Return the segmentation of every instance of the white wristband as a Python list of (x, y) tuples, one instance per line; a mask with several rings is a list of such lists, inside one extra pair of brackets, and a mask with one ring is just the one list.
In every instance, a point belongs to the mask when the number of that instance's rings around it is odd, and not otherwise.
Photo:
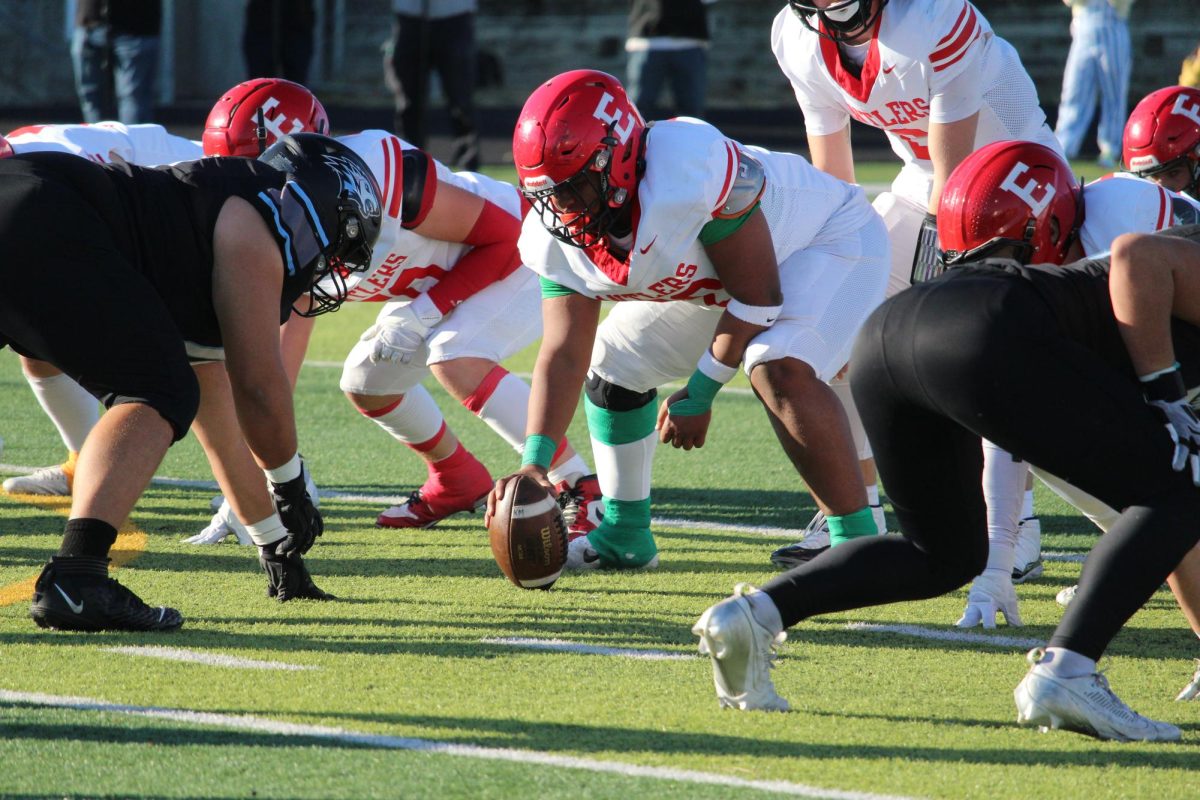
[(414, 313), (418, 321), (427, 328), (431, 328), (438, 324), (443, 318), (443, 314), (429, 296), (427, 292), (423, 292), (413, 299), (409, 306), (410, 310)]
[(265, 469), (264, 472), (270, 481), (277, 484), (282, 484), (294, 479), (300, 475), (302, 470), (302, 462), (298, 453), (295, 453), (292, 458), (282, 465), (272, 469)]
[(739, 367), (727, 365), (715, 359), (710, 350), (706, 350), (699, 360), (697, 366), (698, 371), (715, 381), (722, 384), (728, 383), (737, 373)]
[(762, 327), (768, 327), (774, 324), (782, 310), (782, 305), (772, 306), (753, 306), (745, 304), (735, 299), (731, 299), (728, 303), (725, 310), (733, 316), (750, 324)]
[(287, 537), (288, 532), (277, 512), (272, 515), (254, 524), (245, 526), (248, 534), (254, 543), (259, 546), (266, 546)]

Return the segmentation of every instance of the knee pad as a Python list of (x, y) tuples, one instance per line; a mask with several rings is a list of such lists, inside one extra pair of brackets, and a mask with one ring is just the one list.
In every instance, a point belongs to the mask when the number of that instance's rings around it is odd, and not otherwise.
[(657, 396), (657, 389), (651, 389), (645, 392), (638, 393), (620, 386), (613, 384), (590, 371), (585, 381), (585, 393), (587, 398), (595, 407), (614, 412), (625, 412), (639, 409), (653, 402)]

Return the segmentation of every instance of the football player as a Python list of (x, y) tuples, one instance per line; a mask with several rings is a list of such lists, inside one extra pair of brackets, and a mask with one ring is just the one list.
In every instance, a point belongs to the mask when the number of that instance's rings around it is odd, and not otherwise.
[(987, 560), (986, 506), (978, 481), (929, 481), (926, 475), (969, 476), (982, 469), (981, 438), (986, 438), (1124, 511), (1087, 557), (1077, 595), (1046, 647), (1030, 651), (1031, 669), (1014, 692), (1019, 722), (1123, 741), (1180, 739), (1179, 727), (1142, 717), (1119, 700), (1095, 665), (1115, 635), (1200, 539), (1200, 425), (1186, 400), (1184, 384), (1200, 381), (1200, 225), (1172, 229), (1171, 235), (1127, 234), (1117, 237), (1110, 254), (1065, 265), (1023, 266), (1006, 257), (1029, 244), (1020, 238), (998, 240), (986, 255), (994, 259), (963, 264), (886, 301), (864, 326), (851, 358), (851, 382), (877, 455), (880, 471), (897, 508), (902, 536), (868, 537), (848, 543), (767, 583), (760, 591), (740, 584), (733, 596), (706, 610), (693, 629), (712, 660), (720, 704), (746, 709), (787, 707), (770, 682), (772, 650), (788, 628), (809, 617), (863, 607), (939, 596), (964, 584)]
[[(430, 527), (449, 515), (477, 508), (493, 485), (489, 472), (452, 432), (422, 381), (432, 372), (447, 391), (519, 451), (523, 444), (529, 386), (498, 364), (541, 335), (536, 276), (519, 267), (516, 243), (524, 207), (514, 187), (473, 172), (455, 173), (406, 142), (384, 131), (367, 131), (339, 139), (366, 161), (383, 190), (385, 205), (381, 231), (369, 270), (343, 279), (334, 275), (316, 287), (317, 294), (344, 291), (348, 301), (380, 303), (379, 316), (347, 357), (340, 386), (357, 409), (426, 461), (428, 479), (406, 502), (381, 512), (376, 523), (391, 528)], [(600, 522), (599, 483), (586, 462), (565, 442), (554, 458), (552, 473), (572, 537), (583, 536)], [(223, 100), (210, 116), (204, 139), (205, 155), (253, 155), (257, 150), (255, 105)], [(284, 329), (283, 346), (288, 367), (298, 372), (312, 327), (294, 317)], [(193, 543), (211, 543), (239, 530), (238, 516), (225, 505)], [(250, 461), (231, 441), (223, 468), (244, 474)]]
[(1123, 140), (1123, 159), (1126, 169), (1135, 174), (1155, 181), (1171, 191), (1183, 193), (1200, 201), (1200, 89), (1182, 86), (1163, 88), (1150, 93), (1136, 105), (1126, 124)]
[[(985, 17), (965, 0), (792, 0), (776, 15), (771, 32), (772, 50), (791, 84), (805, 120), (808, 147), (813, 165), (847, 182), (855, 183), (854, 154), (850, 139), (851, 119), (882, 130), (903, 166), (890, 189), (873, 200), (891, 237), (892, 270), (887, 291), (889, 297), (909, 285), (914, 273), (918, 278), (933, 271), (937, 256), (936, 217), (942, 187), (955, 166), (977, 147), (1001, 139), (1034, 140), (1056, 150), (1060, 147), (1039, 105), (1036, 90), (1013, 47), (994, 33)], [(777, 550), (771, 560), (785, 569), (825, 550), (828, 534), (821, 520), (811, 522), (801, 543)], [(853, 425), (871, 504), (879, 503), (869, 443), (862, 433), (846, 381), (833, 383)], [(1036, 533), (1030, 483), (1024, 516), (1030, 537)]]
[[(829, 518), (836, 537), (876, 534), (844, 412), (826, 383), (844, 366), (854, 332), (883, 295), (887, 272), (887, 232), (861, 190), (816, 170), (801, 157), (741, 145), (700, 120), (683, 118), (646, 124), (616, 78), (598, 71), (578, 70), (555, 76), (532, 93), (518, 118), (513, 150), (522, 192), (534, 207), (522, 225), (521, 259), (541, 277), (544, 334), (536, 365), (521, 472), (547, 484), (546, 470), (574, 412), (581, 388), (586, 385), (585, 406), (604, 497), (604, 515), (600, 527), (569, 545), (568, 568), (642, 568), (657, 564), (657, 548), (651, 531), (650, 478), (656, 439), (686, 449), (704, 445), (715, 395), (743, 364), (771, 419), (780, 443)], [(656, 409), (657, 386), (683, 377), (689, 381)], [(599, 325), (601, 302), (618, 301), (604, 323)], [(488, 500), (490, 509), (509, 479), (502, 479)]]
[[(99, 165), (65, 153), (36, 153), (0, 159), (0, 247), (8, 256), (0, 266), (7, 289), (0, 301), (0, 341), (22, 354), (55, 364), (109, 407), (89, 435), (78, 458), (70, 515), (59, 552), (44, 568), (35, 585), (31, 615), (40, 626), (74, 630), (171, 630), (183, 623), (178, 610), (151, 607), (107, 575), (107, 556), (118, 532), (170, 444), (186, 435), (200, 403), (199, 386), (189, 360), (223, 358), (231, 380), (240, 430), (273, 489), (250, 527), (272, 590), (283, 594), (309, 581), (301, 556), (322, 532), (322, 522), (305, 489), (302, 464), (297, 452), (291, 388), (278, 350), (278, 327), (294, 303), (327, 273), (360, 271), (368, 264), (381, 217), (380, 191), (362, 160), (330, 138), (305, 133), (280, 142), (259, 161), (202, 159), (169, 169), (148, 169), (127, 164)], [(77, 336), (77, 329), (102, 332), (103, 336)]]

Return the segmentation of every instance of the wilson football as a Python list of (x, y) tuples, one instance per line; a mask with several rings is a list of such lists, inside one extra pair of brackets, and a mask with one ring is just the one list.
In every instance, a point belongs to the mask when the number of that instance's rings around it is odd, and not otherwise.
[(490, 544), (496, 562), (512, 583), (525, 589), (549, 589), (562, 572), (567, 556), (567, 535), (566, 526), (557, 502), (547, 489), (531, 477), (522, 475), (508, 484), (498, 501), (489, 525)]

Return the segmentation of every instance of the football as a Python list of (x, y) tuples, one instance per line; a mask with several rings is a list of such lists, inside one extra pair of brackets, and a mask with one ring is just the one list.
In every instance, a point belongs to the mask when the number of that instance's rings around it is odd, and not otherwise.
[(567, 557), (567, 535), (565, 522), (556, 500), (545, 487), (529, 476), (522, 475), (508, 484), (498, 501), (489, 525), (490, 544), (496, 562), (512, 583), (524, 589), (549, 589), (562, 572)]

